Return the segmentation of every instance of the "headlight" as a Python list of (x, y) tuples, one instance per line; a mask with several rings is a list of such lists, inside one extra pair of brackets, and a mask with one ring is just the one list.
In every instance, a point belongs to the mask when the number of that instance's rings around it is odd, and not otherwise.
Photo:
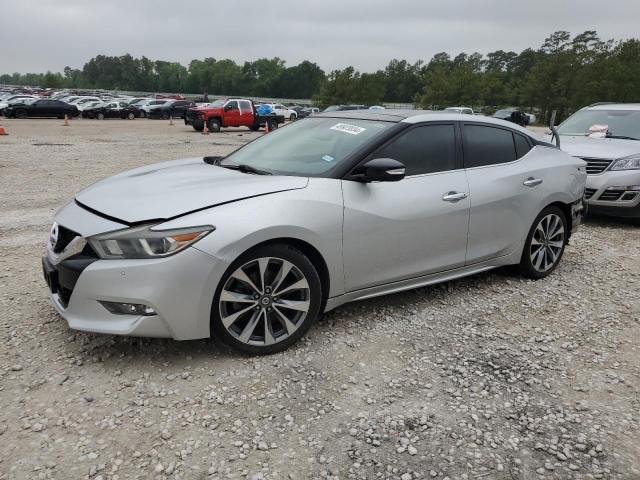
[(215, 229), (210, 225), (171, 230), (152, 230), (153, 226), (145, 226), (128, 229), (96, 236), (89, 239), (90, 244), (102, 259), (142, 259), (164, 257), (177, 253), (196, 242)]
[(612, 171), (623, 170), (633, 170), (640, 169), (640, 155), (636, 155), (632, 156), (619, 159), (614, 163), (611, 169)]

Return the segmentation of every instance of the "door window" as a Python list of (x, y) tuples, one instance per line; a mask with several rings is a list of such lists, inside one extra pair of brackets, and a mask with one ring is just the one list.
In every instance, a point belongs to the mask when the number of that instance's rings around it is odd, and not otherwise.
[(237, 110), (238, 108), (238, 102), (236, 101), (231, 101), (227, 103), (225, 107), (225, 110)]
[(453, 124), (441, 124), (439, 125), (427, 125), (415, 127), (406, 132), (402, 133), (396, 138), (376, 152), (374, 158), (392, 158), (404, 164), (406, 169), (406, 176), (432, 173), (451, 170), (455, 169), (455, 130)]
[(509, 130), (490, 126), (476, 125), (464, 125), (464, 164), (465, 168), (469, 168), (506, 163), (516, 160), (516, 151), (512, 132)]
[(520, 158), (527, 154), (531, 148), (529, 141), (524, 136), (517, 133), (513, 133), (515, 142), (517, 158)]
[(241, 113), (246, 113), (252, 111), (251, 104), (250, 102), (245, 100), (242, 100), (238, 102), (240, 107)]

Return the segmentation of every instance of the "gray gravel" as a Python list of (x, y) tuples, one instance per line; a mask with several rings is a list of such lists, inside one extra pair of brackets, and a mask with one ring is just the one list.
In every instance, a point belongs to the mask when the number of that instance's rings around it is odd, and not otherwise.
[(89, 478), (97, 480), (138, 478), (341, 479), (635, 479), (640, 478), (640, 227), (604, 219), (589, 220), (575, 235), (557, 272), (547, 279), (532, 283), (508, 269), (349, 305), (333, 311), (311, 329), (304, 341), (284, 353), (251, 359), (221, 349), (208, 340), (183, 342), (95, 335), (72, 331), (49, 305), (39, 263), (53, 213), (86, 184), (126, 168), (172, 158), (228, 152), (258, 135), (242, 129), (204, 136), (181, 125), (158, 121), (75, 121), (63, 128), (60, 121), (2, 120), (10, 135), (0, 140), (0, 479), (45, 478)]

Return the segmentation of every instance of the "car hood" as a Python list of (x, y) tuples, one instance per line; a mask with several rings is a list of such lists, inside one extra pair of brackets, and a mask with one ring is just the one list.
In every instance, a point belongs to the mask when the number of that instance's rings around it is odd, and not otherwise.
[(605, 138), (592, 138), (584, 136), (568, 136), (560, 135), (561, 149), (573, 156), (584, 158), (598, 158), (612, 160), (640, 153), (640, 141)]
[(290, 190), (306, 188), (308, 177), (278, 176), (247, 174), (205, 163), (202, 158), (190, 158), (146, 166), (118, 174), (100, 181), (79, 192), (76, 196), (76, 200), (79, 204), (105, 216), (130, 224), (153, 220), (166, 220), (199, 210), (252, 197)]

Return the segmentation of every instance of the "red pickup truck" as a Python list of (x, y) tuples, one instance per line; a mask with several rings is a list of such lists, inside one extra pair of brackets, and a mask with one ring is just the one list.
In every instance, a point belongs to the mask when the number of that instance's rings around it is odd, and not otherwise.
[(251, 100), (238, 98), (228, 98), (230, 99), (217, 100), (206, 106), (192, 108), (187, 111), (184, 118), (185, 125), (192, 125), (195, 130), (203, 131), (205, 123), (209, 131), (214, 132), (218, 132), (223, 127), (234, 127), (245, 126), (256, 132), (261, 126), (268, 125), (270, 130), (276, 129), (281, 124), (285, 121), (284, 116), (275, 114), (259, 115), (256, 111), (255, 105)]

